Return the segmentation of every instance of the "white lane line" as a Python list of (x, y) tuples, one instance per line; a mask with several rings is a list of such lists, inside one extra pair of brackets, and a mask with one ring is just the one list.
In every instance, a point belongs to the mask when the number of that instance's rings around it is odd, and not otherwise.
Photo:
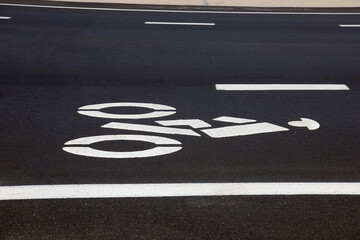
[(346, 28), (351, 27), (349, 28), (354, 27), (356, 27), (354, 28), (360, 27), (360, 24), (341, 24), (338, 26)]
[(145, 24), (150, 25), (183, 25), (200, 26), (213, 26), (216, 24), (214, 23), (198, 23), (182, 22), (145, 22)]
[(346, 85), (342, 84), (215, 84), (216, 90), (235, 91), (261, 91), (282, 90), (349, 90), (349, 89)]
[(259, 12), (261, 11), (253, 12), (229, 11), (202, 11), (180, 10), (168, 10), (146, 9), (128, 9), (108, 8), (104, 8), (82, 7), (58, 6), (42, 5), (16, 4), (4, 3), (0, 3), (0, 6), (28, 7), (35, 8), (42, 8), (65, 9), (84, 10), (107, 11), (111, 11), (134, 12), (147, 12), (170, 13), (183, 13), (206, 14), (246, 14), (277, 15), (360, 15), (360, 12), (337, 12), (333, 13), (329, 12)]
[(41, 199), (59, 199), (82, 198), (124, 198), (147, 197), (175, 197), (198, 196), (234, 196), (257, 195), (360, 195), (360, 182), (354, 182), (287, 182), (275, 183), (270, 183), (176, 183), (154, 184), (90, 184), (68, 185), (35, 185), (13, 186), (4, 186), (0, 187), (0, 200), (18, 200)]
[(8, 20), (12, 18), (10, 17), (8, 17), (0, 16), (0, 20)]

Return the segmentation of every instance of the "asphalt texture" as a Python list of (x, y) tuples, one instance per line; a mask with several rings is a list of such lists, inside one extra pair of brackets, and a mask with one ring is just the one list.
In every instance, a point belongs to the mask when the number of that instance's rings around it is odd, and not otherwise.
[[(278, 15), (147, 13), (13, 7), (0, 6), (0, 16), (10, 16), (11, 20), (0, 20), (0, 185), (5, 186), (55, 184), (257, 182), (360, 182), (360, 82), (360, 28), (340, 28), (338, 24), (360, 24), (360, 15)], [(360, 233), (360, 196), (226, 196), (216, 197), (44, 200), (0, 201), (0, 239), (357, 239)], [(112, 134), (145, 134), (140, 132), (100, 128), (105, 124), (115, 120), (88, 117), (77, 113), (78, 108), (86, 105), (111, 102), (132, 102), (164, 104), (176, 108), (177, 114), (159, 119), (121, 120), (123, 122), (156, 125), (155, 120), (187, 119), (201, 119), (216, 127), (232, 125), (212, 120), (217, 117), (228, 116), (252, 119), (290, 128), (285, 132), (215, 139), (196, 130), (202, 137), (145, 133), (172, 138), (182, 143), (182, 151), (158, 157), (131, 159), (105, 159), (73, 155), (62, 150), (65, 142), (81, 137)], [(346, 84), (350, 91), (216, 91), (215, 83), (262, 84)], [(147, 143), (125, 142), (95, 143), (94, 148), (112, 151), (132, 151), (152, 147)], [(308, 117), (320, 123), (320, 128), (314, 131), (290, 126), (286, 123)], [(187, 26), (145, 25), (145, 21), (188, 22), (212, 22), (216, 26)], [(109, 113), (143, 113), (145, 109), (108, 109)]]

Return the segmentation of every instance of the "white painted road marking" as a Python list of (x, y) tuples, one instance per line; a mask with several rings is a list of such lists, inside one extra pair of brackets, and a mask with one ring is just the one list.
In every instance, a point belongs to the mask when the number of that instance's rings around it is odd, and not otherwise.
[[(147, 132), (161, 134), (172, 134), (201, 137), (200, 134), (190, 129), (178, 128), (172, 126), (188, 126), (197, 129), (203, 129), (202, 132), (213, 138), (222, 138), (270, 133), (288, 131), (290, 129), (267, 122), (255, 123), (257, 120), (251, 119), (225, 116), (221, 116), (213, 119), (215, 121), (238, 124), (237, 125), (211, 128), (211, 125), (200, 119), (179, 119), (154, 121), (162, 126), (133, 123), (110, 122), (100, 127), (105, 128), (128, 131)], [(129, 151), (125, 152), (97, 150), (88, 146), (73, 146), (76, 145), (88, 145), (99, 142), (108, 141), (143, 141), (157, 144), (156, 136), (134, 135), (103, 135), (101, 136), (93, 136), (80, 138), (66, 142), (63, 150), (70, 153), (83, 156), (106, 158), (130, 158), (151, 157), (164, 155), (176, 152), (182, 149), (181, 147), (171, 147), (167, 146), (157, 147), (141, 151)], [(166, 116), (176, 113), (176, 108), (167, 105), (148, 103), (124, 102), (117, 102), (113, 103), (106, 103), (87, 105), (79, 108), (79, 113), (85, 115), (95, 117), (115, 119), (135, 119), (152, 118)], [(140, 114), (120, 114), (106, 113), (99, 110), (114, 107), (139, 107), (154, 110), (161, 110)], [(300, 120), (288, 122), (289, 126), (301, 127), (305, 127), (311, 130), (315, 130), (319, 128), (320, 124), (313, 120), (306, 118), (301, 118)], [(168, 141), (172, 139), (163, 138)]]
[(96, 136), (79, 138), (74, 140), (70, 140), (63, 145), (87, 145), (104, 141), (124, 140), (139, 141), (143, 141), (148, 142), (159, 145), (181, 145), (181, 143), (175, 140), (163, 137), (154, 136), (140, 135), (104, 135), (100, 136)]
[(213, 26), (216, 24), (214, 23), (198, 23), (182, 22), (145, 22), (145, 24), (150, 25), (183, 25), (200, 26)]
[(215, 84), (216, 90), (235, 91), (262, 91), (283, 90), (349, 90), (349, 89), (346, 85), (342, 84)]
[(90, 157), (103, 158), (120, 159), (137, 158), (141, 158), (161, 156), (173, 153), (181, 150), (183, 148), (178, 146), (174, 147), (167, 146), (159, 147), (155, 147), (150, 149), (138, 151), (128, 152), (122, 152), (106, 151), (94, 149), (90, 147), (81, 146), (77, 147), (75, 146), (71, 146), (69, 147), (63, 147), (63, 150), (69, 153), (81, 156)]
[(164, 126), (189, 126), (196, 129), (201, 128), (207, 128), (211, 127), (211, 125), (202, 120), (198, 119), (179, 119), (175, 120), (166, 120), (156, 121), (156, 123), (157, 123)]
[(0, 20), (8, 20), (12, 18), (10, 17), (8, 17), (0, 16)]
[[(159, 145), (181, 145), (181, 142), (171, 139), (163, 137), (142, 135), (103, 135), (101, 136), (93, 136), (80, 138), (66, 142), (63, 148), (64, 151), (77, 155), (91, 157), (120, 159), (129, 158), (141, 158), (159, 156), (165, 155), (176, 152), (183, 148), (180, 146), (157, 146), (150, 149), (137, 151), (122, 152), (106, 151), (94, 149), (90, 147), (86, 146), (91, 144), (96, 143), (107, 141), (138, 141), (147, 142)], [(85, 145), (85, 146), (72, 146), (74, 145)]]
[(316, 129), (320, 128), (320, 124), (317, 122), (311, 119), (305, 118), (301, 118), (300, 117), (301, 121), (292, 121), (287, 123), (291, 126), (298, 127), (305, 127), (309, 129), (310, 130), (318, 130)]
[(0, 200), (19, 200), (42, 199), (60, 199), (83, 198), (124, 198), (157, 197), (176, 197), (199, 196), (235, 196), (258, 195), (360, 195), (360, 182), (283, 182), (280, 183), (272, 182), (270, 183), (174, 183), (152, 184), (89, 184), (67, 185), (35, 185), (13, 186), (4, 186), (0, 187)]
[(356, 27), (354, 28), (360, 27), (360, 24), (342, 24), (338, 26), (346, 28), (349, 27), (351, 28), (352, 27)]
[(251, 123), (256, 122), (256, 120), (250, 119), (240, 118), (234, 117), (223, 116), (219, 117), (212, 120), (223, 122), (234, 123), (238, 124)]
[(148, 9), (129, 9), (107, 8), (80, 7), (60, 6), (40, 5), (18, 4), (4, 3), (0, 3), (0, 6), (28, 7), (35, 8), (41, 8), (64, 9), (84, 10), (103, 11), (109, 11), (132, 12), (147, 12), (170, 13), (179, 13), (202, 14), (234, 14), (267, 15), (360, 15), (360, 12), (258, 12), (260, 11), (255, 12), (251, 12), (229, 11), (202, 11), (180, 10), (170, 10)]
[(175, 111), (156, 111), (148, 113), (140, 114), (119, 114), (107, 113), (96, 110), (94, 111), (91, 110), (87, 111), (78, 111), (79, 114), (87, 116), (99, 118), (114, 119), (139, 119), (158, 118), (172, 115), (176, 113)]
[[(170, 106), (159, 104), (147, 103), (125, 102), (118, 102), (116, 103), (107, 103), (88, 105), (79, 108), (78, 113), (84, 115), (92, 117), (112, 119), (140, 119), (157, 118), (172, 115), (176, 113), (176, 109)], [(149, 113), (139, 114), (117, 114), (101, 112), (100, 110), (108, 108), (112, 108), (114, 107), (125, 107), (148, 108), (146, 109), (158, 110)]]
[(157, 126), (140, 124), (124, 123), (116, 122), (111, 122), (100, 127), (104, 128), (107, 128), (123, 130), (149, 132), (153, 133), (174, 134), (192, 136), (200, 136), (200, 135), (192, 130), (188, 129), (185, 129), (170, 127)]
[(202, 131), (208, 135), (213, 138), (223, 138), (228, 137), (243, 136), (259, 134), (266, 133), (279, 132), (284, 131), (288, 131), (289, 129), (269, 123), (263, 122), (265, 123), (256, 123), (243, 125), (239, 125), (223, 127), (209, 129), (203, 130)]
[(178, 151), (182, 149), (183, 148), (178, 146), (174, 147), (167, 146), (159, 147), (155, 147), (150, 149), (138, 151), (126, 152), (122, 152), (106, 151), (94, 149), (90, 147), (80, 146), (72, 146), (68, 147), (63, 147), (63, 150), (69, 153), (81, 156), (90, 157), (103, 158), (120, 159), (137, 158), (141, 158), (161, 156), (173, 153)]
[(105, 108), (118, 107), (133, 107), (146, 108), (156, 110), (168, 110), (166, 111), (176, 110), (175, 108), (167, 105), (150, 103), (129, 102), (128, 102), (117, 102), (113, 103), (106, 103), (87, 105), (79, 108), (79, 110), (100, 110)]

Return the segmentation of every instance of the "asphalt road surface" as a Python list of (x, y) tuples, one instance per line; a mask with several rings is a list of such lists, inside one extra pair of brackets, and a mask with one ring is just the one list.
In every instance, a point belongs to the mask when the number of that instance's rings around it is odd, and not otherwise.
[[(360, 14), (272, 14), (155, 12), (49, 8), (36, 8), (0, 5), (0, 239), (357, 239), (360, 234), (360, 82)], [(232, 184), (253, 184), (247, 189)], [(60, 186), (66, 190), (50, 190)], [(232, 86), (215, 84), (246, 84)]]

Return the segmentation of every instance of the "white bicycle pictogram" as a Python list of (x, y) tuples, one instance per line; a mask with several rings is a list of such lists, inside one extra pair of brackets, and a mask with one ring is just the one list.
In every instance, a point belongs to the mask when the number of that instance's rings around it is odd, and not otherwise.
[[(142, 158), (160, 156), (174, 153), (182, 149), (182, 143), (172, 138), (148, 135), (136, 134), (118, 134), (114, 135), (104, 135), (84, 137), (68, 141), (64, 145), (63, 150), (72, 154), (89, 157), (122, 159), (127, 158)], [(178, 135), (199, 137), (203, 136), (194, 130), (197, 130), (213, 138), (224, 138), (289, 131), (288, 128), (266, 122), (258, 122), (252, 119), (226, 116), (221, 116), (213, 119), (213, 121), (228, 123), (235, 125), (220, 127), (213, 127), (208, 123), (200, 119), (185, 119), (161, 120), (153, 121), (158, 125), (152, 125), (132, 123), (127, 123), (115, 121), (101, 126), (103, 128), (132, 131), (137, 131), (169, 135)], [(107, 103), (88, 105), (79, 108), (78, 113), (86, 116), (100, 118), (115, 120), (127, 120), (150, 119), (165, 117), (176, 114), (176, 108), (162, 104), (127, 102), (118, 102), (116, 103)], [(109, 151), (94, 149), (90, 145), (96, 143), (105, 142), (107, 141), (137, 141), (155, 144), (156, 146), (146, 150), (122, 152), (118, 151)], [(115, 107), (132, 107), (150, 109), (152, 112), (138, 114), (117, 114), (104, 112), (101, 110)], [(315, 130), (320, 127), (320, 123), (308, 118), (300, 118), (300, 120), (292, 121), (288, 122), (289, 125), (295, 127), (305, 127), (309, 130)]]

